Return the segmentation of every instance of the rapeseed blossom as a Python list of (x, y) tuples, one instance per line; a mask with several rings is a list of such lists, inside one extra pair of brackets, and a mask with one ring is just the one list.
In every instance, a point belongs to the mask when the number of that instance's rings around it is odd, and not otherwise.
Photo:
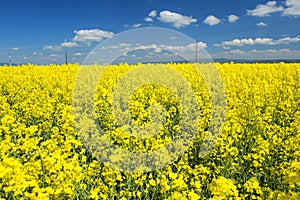
[[(300, 78), (300, 65), (295, 63), (251, 64), (216, 63), (224, 82), (227, 103), (226, 108), (226, 119), (219, 138), (211, 152), (203, 157), (200, 151), (204, 137), (210, 134), (208, 129), (211, 118), (211, 104), (208, 90), (204, 81), (191, 64), (182, 64), (170, 63), (165, 65), (180, 72), (191, 85), (195, 93), (200, 109), (199, 131), (189, 149), (176, 160), (162, 169), (145, 173), (128, 173), (116, 170), (100, 162), (96, 158), (82, 143), (81, 137), (74, 127), (74, 117), (72, 111), (72, 99), (74, 83), (80, 68), (79, 64), (38, 66), (30, 64), (17, 67), (0, 67), (0, 197), (6, 199), (185, 199), (189, 200), (208, 199), (300, 199)], [(133, 152), (152, 152), (172, 142), (174, 135), (180, 128), (180, 118), (182, 106), (174, 93), (168, 88), (161, 85), (146, 85), (137, 89), (131, 96), (128, 103), (129, 113), (135, 126), (147, 127), (151, 122), (151, 106), (160, 105), (165, 108), (165, 120), (158, 133), (150, 137), (138, 138), (127, 132), (128, 127), (118, 127), (115, 122), (115, 117), (111, 107), (112, 92), (119, 79), (127, 72), (142, 65), (121, 64), (109, 66), (100, 81), (95, 94), (95, 108), (99, 122), (106, 136), (116, 145)]]

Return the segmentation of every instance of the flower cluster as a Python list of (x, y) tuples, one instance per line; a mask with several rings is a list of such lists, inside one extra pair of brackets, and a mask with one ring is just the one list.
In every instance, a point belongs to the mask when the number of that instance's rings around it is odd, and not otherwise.
[[(226, 117), (220, 136), (216, 141), (214, 148), (206, 156), (200, 155), (204, 139), (209, 133), (209, 128), (212, 117), (212, 105), (208, 88), (200, 73), (195, 70), (195, 65), (170, 63), (161, 65), (177, 71), (183, 75), (193, 89), (199, 109), (197, 115), (199, 119), (198, 130), (193, 141), (185, 152), (173, 162), (160, 169), (144, 173), (133, 173), (121, 171), (110, 167), (101, 162), (87, 149), (75, 127), (72, 102), (74, 85), (80, 68), (79, 64), (38, 66), (30, 64), (14, 67), (0, 66), (0, 198), (7, 199), (169, 199), (191, 200), (210, 199), (300, 199), (300, 65), (283, 63), (269, 64), (247, 64), (219, 63), (215, 64), (220, 72), (224, 83), (226, 96)], [(113, 111), (112, 103), (114, 88), (124, 75), (132, 69), (136, 69), (145, 65), (141, 64), (133, 65), (122, 64), (107, 67), (96, 88), (94, 105), (99, 123), (105, 136), (115, 145), (127, 151), (136, 152), (154, 152), (171, 143), (181, 126), (181, 116), (185, 105), (181, 105), (178, 96), (168, 87), (158, 84), (143, 85), (130, 94), (127, 108), (117, 113)], [(157, 132), (148, 137), (140, 137), (129, 126), (148, 128), (154, 119), (163, 120)], [(130, 116), (131, 122), (119, 127), (115, 116)], [(124, 90), (119, 96), (126, 96), (128, 91)], [(195, 104), (186, 104), (194, 109)], [(163, 117), (156, 115), (161, 113)]]

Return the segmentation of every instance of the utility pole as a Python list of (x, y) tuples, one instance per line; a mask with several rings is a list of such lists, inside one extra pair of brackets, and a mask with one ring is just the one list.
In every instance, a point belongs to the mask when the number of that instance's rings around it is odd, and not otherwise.
[(196, 40), (196, 47), (195, 58), (195, 62), (198, 63), (198, 44)]
[(68, 54), (66, 50), (65, 53), (65, 64), (68, 65)]
[(9, 54), (9, 58), (8, 56), (9, 60), (9, 65), (12, 66), (12, 60), (10, 52)]

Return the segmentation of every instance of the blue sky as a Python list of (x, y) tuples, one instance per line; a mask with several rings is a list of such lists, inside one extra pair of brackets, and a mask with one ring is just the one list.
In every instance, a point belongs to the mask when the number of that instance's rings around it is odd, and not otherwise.
[(268, 59), (284, 58), (295, 59), (300, 59), (300, 0), (267, 1), (263, 0), (240, 1), (236, 0), (213, 0), (209, 1), (191, 0), (130, 0), (126, 1), (116, 0), (30, 0), (23, 1), (18, 0), (1, 0), (0, 62), (8, 62), (9, 52), (14, 63), (32, 63), (43, 64), (64, 62), (64, 51), (68, 51), (70, 62), (81, 62), (94, 47), (102, 41), (113, 38), (117, 34), (134, 28), (157, 27), (172, 29), (183, 33), (197, 41), (213, 58)]

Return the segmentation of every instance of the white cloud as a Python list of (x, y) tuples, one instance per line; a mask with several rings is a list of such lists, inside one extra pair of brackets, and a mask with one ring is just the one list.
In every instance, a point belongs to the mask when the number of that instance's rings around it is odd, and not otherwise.
[(114, 34), (113, 32), (105, 31), (97, 29), (91, 29), (89, 30), (75, 30), (74, 33), (76, 34), (74, 38), (73, 37), (73, 41), (77, 42), (81, 42), (85, 43), (89, 45), (93, 42), (99, 42), (106, 38), (112, 38)]
[(34, 50), (33, 55), (36, 56), (37, 54), (36, 50), (35, 52)]
[(204, 23), (209, 25), (212, 26), (213, 26), (218, 24), (222, 21), (216, 17), (212, 15), (209, 15), (209, 17), (208, 15), (204, 21)]
[(269, 45), (273, 45), (276, 43), (270, 38), (257, 38), (255, 39), (249, 38), (247, 39), (236, 39), (229, 41), (225, 41), (220, 44), (216, 44), (215, 46), (220, 46), (224, 47), (233, 46), (240, 46), (249, 45), (262, 44)]
[(28, 58), (29, 57), (23, 56), (23, 60), (27, 60)]
[(254, 39), (250, 38), (246, 39), (236, 39), (229, 41), (225, 41), (220, 44), (215, 44), (215, 46), (220, 46), (224, 47), (235, 46), (254, 45), (272, 45), (287, 44), (300, 42), (300, 36), (298, 36), (293, 38), (289, 37), (281, 38), (282, 39), (275, 40), (271, 38), (258, 38)]
[(195, 49), (195, 44), (190, 44), (185, 46), (180, 46), (166, 45), (162, 45), (163, 49), (169, 51), (185, 51), (186, 49), (190, 49), (192, 45), (194, 45), (193, 49), (194, 48)]
[(155, 10), (151, 11), (148, 15), (149, 17), (153, 17), (152, 18), (157, 16), (157, 12), (158, 11)]
[(232, 23), (236, 22), (239, 18), (238, 16), (234, 15), (229, 15), (228, 18), (228, 22)]
[(20, 49), (18, 47), (14, 47), (13, 49), (12, 47), (12, 50), (17, 51)]
[(179, 28), (189, 25), (192, 23), (198, 22), (197, 21), (197, 19), (195, 19), (190, 16), (184, 16), (180, 14), (174, 12), (168, 11), (162, 11), (161, 13), (160, 11), (160, 16), (157, 18), (161, 21), (165, 23), (172, 23), (174, 27)]
[(287, 8), (285, 8), (282, 14), (284, 16), (288, 15), (295, 16), (299, 16), (300, 14), (300, 1), (298, 0), (286, 0), (285, 5), (286, 3)]
[(76, 42), (71, 41), (69, 42), (65, 42), (61, 43), (61, 47), (64, 47), (69, 48), (79, 46)]
[(53, 58), (57, 58), (60, 57), (56, 54), (50, 54), (49, 57)]
[(132, 25), (134, 26), (132, 27), (137, 28), (143, 25), (140, 23), (137, 24)]
[(47, 45), (43, 47), (43, 50), (52, 50), (53, 48), (53, 46), (49, 45)]
[(61, 48), (68, 48), (80, 46), (79, 44), (73, 41), (68, 41), (70, 42), (63, 42), (59, 45), (47, 45), (43, 47), (43, 50), (47, 50), (58, 51), (63, 49)]
[(141, 45), (134, 48), (134, 50), (141, 50), (152, 49), (156, 49), (157, 47), (157, 45), (155, 44), (151, 44), (147, 45)]
[[(153, 43), (143, 44), (133, 44), (122, 43), (118, 44), (115, 44), (108, 46), (101, 47), (101, 51), (109, 54), (112, 52), (117, 52), (125, 57), (130, 56), (128, 57), (133, 57), (133, 53), (137, 50), (136, 56), (144, 55), (142, 56), (144, 56), (152, 54), (154, 55), (158, 55), (163, 56), (161, 57), (157, 57), (158, 59), (163, 57), (164, 52), (165, 53), (169, 51), (168, 56), (171, 52), (173, 56), (177, 53), (179, 55), (183, 55), (188, 57), (188, 59), (190, 55), (194, 59), (195, 52), (196, 48), (195, 43), (191, 43), (179, 45), (171, 44), (173, 43), (165, 44), (157, 44)], [(198, 42), (198, 49), (200, 53), (201, 51), (202, 49), (207, 47), (207, 44), (203, 42)], [(199, 58), (202, 56), (199, 53)]]
[[(165, 45), (160, 45), (161, 48), (172, 51), (185, 51), (189, 50), (190, 51), (194, 51), (196, 48), (195, 43), (191, 43), (191, 44), (181, 46)], [(197, 45), (198, 45), (198, 49), (201, 48), (207, 48), (207, 44), (203, 42), (198, 42)]]
[(234, 50), (229, 51), (229, 53), (234, 54), (244, 54), (245, 52), (238, 49)]
[(159, 53), (163, 52), (162, 51), (162, 49), (161, 48), (158, 48), (154, 49), (154, 52)]
[(74, 53), (74, 56), (78, 56), (78, 57), (82, 56), (82, 53), (78, 52)]
[(270, 13), (279, 12), (284, 10), (285, 9), (281, 6), (276, 6), (277, 2), (275, 1), (268, 1), (265, 5), (261, 4), (258, 4), (255, 9), (251, 10), (247, 10), (247, 13), (248, 15), (260, 17), (269, 16)]
[(129, 47), (133, 45), (131, 44), (125, 43), (121, 43), (120, 42), (119, 47)]
[(277, 42), (270, 38), (256, 38), (255, 40), (255, 44), (264, 45), (275, 45), (276, 43)]
[(263, 27), (267, 26), (267, 24), (263, 22), (260, 22), (256, 24), (258, 27)]
[(117, 45), (113, 45), (109, 46), (104, 46), (100, 48), (103, 49), (105, 50), (108, 49), (117, 49), (120, 47)]
[(278, 40), (276, 41), (280, 44), (283, 44), (296, 43), (300, 41), (300, 36), (298, 36), (293, 38), (289, 37), (282, 38)]
[(223, 42), (219, 45), (217, 44), (216, 46), (224, 46), (222, 47), (231, 46), (242, 46), (246, 44), (252, 45), (254, 44), (254, 40), (250, 38), (248, 39), (235, 39), (231, 41), (225, 41)]
[(104, 50), (109, 49), (120, 49), (125, 48), (126, 51), (126, 47), (127, 48), (132, 46), (132, 44), (124, 43), (119, 43), (118, 45), (104, 46), (103, 46), (100, 48)]
[(47, 45), (43, 47), (43, 50), (52, 50), (53, 51), (62, 49), (61, 48), (61, 46), (57, 46)]
[[(207, 48), (207, 44), (203, 42), (198, 42), (197, 44), (197, 48)], [(196, 48), (195, 44), (190, 44), (186, 46), (188, 47), (188, 48), (192, 50), (194, 50)]]
[(148, 22), (152, 22), (154, 20), (150, 17), (145, 17), (145, 21)]
[(198, 47), (203, 48), (207, 48), (207, 44), (203, 42), (198, 42)]
[[(105, 47), (100, 48), (104, 50), (109, 49), (114, 49), (112, 48), (118, 49), (122, 49), (123, 46), (123, 50), (130, 52), (130, 51), (141, 50), (148, 50), (152, 49), (155, 51), (153, 52), (159, 53), (163, 51), (163, 50), (170, 51), (194, 51), (196, 47), (194, 42), (190, 44), (178, 46), (172, 45), (164, 45), (152, 44), (142, 45), (140, 44), (132, 45), (124, 43), (125, 44), (120, 43), (122, 44)], [(205, 48), (207, 48), (207, 44), (203, 42), (198, 42), (198, 49)]]
[(249, 59), (249, 60), (253, 59), (257, 60), (276, 59), (299, 59), (299, 55), (297, 58), (296, 56), (300, 54), (300, 50), (280, 49), (274, 49), (258, 50), (254, 49), (249, 51), (242, 51), (238, 49), (235, 50), (220, 52), (212, 54), (213, 57), (216, 58), (238, 59), (245, 59), (245, 60)]

